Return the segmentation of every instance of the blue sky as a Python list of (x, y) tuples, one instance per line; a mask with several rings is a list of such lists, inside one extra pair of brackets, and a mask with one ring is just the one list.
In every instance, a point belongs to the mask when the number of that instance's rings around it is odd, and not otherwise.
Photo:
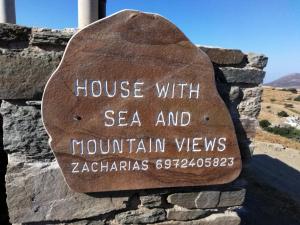
[[(216, 46), (227, 48), (235, 48), (240, 49), (245, 52), (249, 51), (266, 54), (269, 58), (269, 62), (266, 69), (267, 73), (265, 80), (267, 82), (289, 73), (300, 72), (300, 0), (181, 0), (107, 0), (107, 16), (122, 9), (134, 9), (157, 13), (167, 18), (174, 23), (196, 44)], [(77, 27), (77, 0), (16, 0), (17, 23), (22, 25), (38, 27), (60, 28), (73, 27)]]

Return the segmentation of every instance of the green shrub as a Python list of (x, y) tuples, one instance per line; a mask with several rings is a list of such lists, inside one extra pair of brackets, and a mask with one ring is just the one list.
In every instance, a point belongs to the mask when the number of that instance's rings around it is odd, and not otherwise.
[(277, 100), (273, 98), (270, 99), (271, 102), (275, 102)]
[(267, 109), (270, 109), (272, 107), (270, 106), (266, 106)]
[(283, 111), (281, 111), (276, 114), (280, 117), (287, 117), (290, 116), (286, 113), (288, 112)]
[(297, 89), (295, 88), (289, 88), (288, 91), (290, 91), (292, 93), (297, 94)]
[(300, 130), (297, 129), (293, 127), (281, 127), (275, 126), (277, 127), (268, 127), (262, 128), (265, 130), (271, 133), (285, 137), (291, 139), (293, 139), (299, 142), (300, 141), (299, 136), (300, 138)]
[(266, 128), (270, 126), (272, 124), (267, 120), (261, 120), (260, 122), (259, 120), (259, 124), (262, 128)]
[(298, 95), (295, 99), (294, 97), (294, 101), (300, 101), (300, 95)]
[(297, 89), (295, 88), (284, 88), (280, 90), (284, 91), (288, 91), (292, 93), (297, 94)]

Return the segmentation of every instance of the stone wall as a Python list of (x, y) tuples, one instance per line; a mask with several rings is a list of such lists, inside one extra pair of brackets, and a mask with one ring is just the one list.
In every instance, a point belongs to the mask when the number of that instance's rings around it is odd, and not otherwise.
[[(7, 212), (11, 223), (31, 225), (38, 224), (72, 224), (76, 225), (95, 224), (184, 224), (188, 225), (205, 224), (240, 224), (241, 220), (239, 216), (246, 193), (247, 181), (243, 178), (243, 174), (235, 181), (230, 184), (195, 188), (178, 188), (137, 191), (84, 194), (75, 193), (67, 187), (57, 163), (47, 143), (48, 139), (41, 120), (41, 98), (44, 86), (50, 75), (59, 63), (66, 45), (75, 30), (59, 30), (37, 29), (5, 24), (0, 24), (0, 90), (1, 112), (0, 123), (3, 135), (0, 144), (0, 192), (1, 211), (0, 216), (0, 225), (8, 222)], [(263, 70), (267, 63), (267, 58), (263, 55), (250, 53), (246, 54), (238, 50), (198, 46), (206, 52), (214, 64), (218, 89), (227, 106), (230, 111), (235, 125), (244, 165), (246, 165), (251, 155), (251, 141), (254, 137), (260, 105), (262, 90), (261, 84), (265, 74)]]

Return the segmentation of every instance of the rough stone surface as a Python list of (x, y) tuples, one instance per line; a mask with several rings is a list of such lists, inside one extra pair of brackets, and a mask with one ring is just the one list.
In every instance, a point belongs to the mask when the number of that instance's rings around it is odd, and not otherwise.
[(241, 102), (238, 106), (238, 110), (241, 115), (243, 115), (251, 117), (257, 117), (261, 109), (261, 104), (260, 106), (261, 98), (262, 97), (258, 96), (256, 97), (248, 98), (247, 101), (245, 101)]
[(26, 159), (27, 162), (34, 160), (49, 161), (54, 159), (54, 156), (48, 144), (48, 136), (45, 130), (41, 119), (41, 115), (40, 106), (36, 106), (28, 105), (23, 101), (14, 101), (10, 102), (6, 101), (2, 101), (0, 112), (3, 117), (3, 140), (4, 150), (9, 154), (14, 153), (21, 156)]
[(241, 95), (241, 92), (240, 87), (236, 86), (231, 86), (230, 89), (229, 96), (231, 101), (235, 101), (239, 99)]
[(243, 204), (245, 197), (246, 193), (246, 189), (239, 189), (241, 190), (231, 191), (225, 191), (221, 193), (220, 200), (218, 206), (219, 207), (237, 206), (239, 206)]
[(0, 99), (39, 99), (41, 98), (44, 87), (52, 72), (55, 70), (59, 63), (63, 52), (45, 51), (34, 49), (26, 49), (20, 52), (8, 52), (4, 54), (0, 54), (0, 80), (1, 86), (0, 95)]
[(195, 200), (195, 204), (196, 208), (215, 208), (217, 205), (219, 201), (220, 193), (219, 191), (201, 191), (203, 192), (199, 192), (199, 194)]
[[(60, 222), (52, 221), (48, 221), (44, 223), (38, 223), (38, 225), (48, 225), (52, 224), (59, 225), (106, 225), (105, 220), (99, 220), (95, 221), (91, 220), (79, 220), (81, 221), (69, 222)], [(36, 225), (36, 223), (26, 223), (26, 225)], [(20, 225), (22, 224), (17, 224)], [(13, 225), (15, 225), (14, 223)]]
[(268, 61), (268, 57), (264, 56), (266, 55), (253, 53), (248, 53), (247, 56), (248, 61), (248, 65), (254, 67), (261, 69), (264, 69), (262, 68), (266, 67)]
[(77, 221), (68, 221), (64, 222), (54, 221), (34, 222), (33, 223), (13, 224), (11, 225), (52, 225), (50, 224), (55, 225), (105, 225), (107, 224), (105, 220), (81, 220)]
[(167, 218), (168, 220), (185, 221), (199, 219), (197, 218), (204, 217), (208, 212), (206, 211), (201, 209), (197, 209), (191, 210), (183, 208), (177, 208), (179, 207), (175, 208), (167, 209)]
[(257, 126), (258, 128), (258, 123), (257, 119), (250, 117), (246, 116), (242, 116), (239, 118), (242, 127), (239, 128), (238, 132), (242, 133), (243, 132), (244, 132), (244, 136), (248, 139), (253, 139), (255, 137), (256, 131)]
[(166, 213), (164, 209), (156, 208), (154, 209), (141, 209), (129, 211), (116, 215), (116, 221), (120, 224), (143, 224), (154, 223), (158, 222), (163, 221), (166, 219)]
[(169, 203), (183, 207), (188, 209), (201, 208), (214, 208), (218, 204), (220, 193), (219, 191), (204, 191), (200, 192), (196, 192), (182, 193), (177, 193), (169, 195), (167, 199)]
[(67, 44), (70, 38), (74, 35), (75, 31), (75, 29), (71, 29), (57, 30), (45, 29), (35, 28), (33, 29), (32, 30), (32, 36), (30, 40), (30, 44), (33, 46), (38, 46), (42, 48), (53, 47), (59, 48), (57, 49), (59, 50), (63, 50)]
[(263, 87), (260, 85), (261, 86), (254, 87), (242, 88), (243, 96), (243, 101), (245, 101), (250, 98), (259, 97), (261, 97), (263, 91)]
[(14, 48), (14, 49), (18, 48), (22, 48), (28, 46), (29, 39), (31, 30), (31, 28), (30, 28), (8, 23), (1, 23), (0, 26), (0, 47), (5, 48)]
[(214, 47), (200, 46), (198, 47), (207, 54), (213, 63), (223, 66), (238, 65), (242, 64), (245, 59), (246, 59), (246, 55), (241, 51), (237, 49), (226, 49)]
[(196, 208), (196, 204), (195, 201), (199, 194), (198, 192), (191, 192), (187, 193), (176, 193), (172, 194), (167, 197), (167, 201), (172, 204), (180, 206), (185, 208), (190, 209)]
[(236, 212), (227, 211), (224, 213), (219, 213), (213, 214), (209, 216), (202, 219), (189, 221), (168, 221), (160, 223), (157, 223), (157, 225), (238, 225), (241, 223), (241, 219), (240, 218), (237, 214)]
[(248, 116), (254, 118), (256, 118), (258, 115), (261, 109), (261, 100), (262, 92), (263, 90), (261, 86), (257, 87), (247, 88), (243, 88), (242, 93), (243, 91), (243, 97), (241, 103), (237, 106), (238, 110), (241, 115)]
[(220, 67), (221, 74), (220, 72), (219, 75), (220, 77), (221, 75), (225, 82), (230, 83), (237, 83), (256, 84), (261, 84), (263, 81), (265, 74), (265, 72), (261, 70), (254, 68), (249, 67), (245, 68), (225, 67)]
[(54, 221), (49, 221), (41, 222), (35, 223), (37, 222), (22, 224), (11, 224), (14, 225), (51, 225), (49, 224), (58, 225), (106, 225), (106, 221), (104, 220), (80, 220), (78, 221), (68, 221), (64, 222)]
[(11, 223), (20, 223), (46, 221), (65, 221), (77, 219), (82, 219), (100, 215), (116, 210), (122, 209), (126, 207), (125, 201), (128, 201), (128, 197), (92, 196), (85, 194), (81, 194), (71, 191), (65, 182), (58, 165), (56, 162), (46, 163), (26, 163), (20, 158), (10, 154), (9, 157), (9, 163), (6, 178), (7, 201)]
[(151, 208), (160, 207), (162, 203), (162, 197), (159, 195), (146, 195), (144, 196), (140, 196), (141, 205), (147, 208)]

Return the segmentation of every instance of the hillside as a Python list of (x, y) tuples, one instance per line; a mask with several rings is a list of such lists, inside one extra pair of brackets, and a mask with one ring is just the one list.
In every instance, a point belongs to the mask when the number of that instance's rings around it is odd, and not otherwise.
[[(259, 121), (263, 120), (267, 120), (273, 125), (278, 125), (283, 124), (287, 119), (286, 117), (282, 117), (278, 116), (278, 112), (284, 111), (290, 116), (300, 116), (300, 101), (294, 101), (295, 98), (300, 95), (300, 91), (298, 89), (298, 93), (294, 93), (277, 88), (268, 87), (264, 87), (261, 106), (262, 108), (259, 117)], [(257, 129), (256, 140), (259, 141), (273, 143), (281, 144), (286, 148), (291, 148), (300, 150), (300, 142), (293, 140), (277, 135), (271, 133), (263, 130), (262, 128)]]
[(289, 88), (300, 88), (300, 73), (294, 73), (282, 77), (272, 82), (265, 84), (265, 85), (274, 87)]
[[(285, 123), (288, 118), (294, 117), (300, 117), (300, 90), (295, 91), (281, 88), (268, 87), (264, 87), (261, 104), (262, 108), (261, 112), (259, 116), (259, 121), (267, 120), (271, 123), (266, 127), (270, 129), (258, 127), (255, 139), (255, 148), (253, 157), (247, 171), (249, 175), (248, 180), (251, 186), (247, 195), (251, 195), (250, 199), (260, 199), (252, 204), (246, 201), (246, 207), (255, 212), (263, 212), (268, 214), (266, 223), (275, 224), (300, 224), (300, 217), (294, 215), (299, 215), (300, 205), (300, 196), (299, 192), (300, 182), (300, 142), (298, 133), (296, 139), (289, 138), (271, 133), (270, 131), (277, 129), (287, 128)], [(285, 111), (288, 117), (278, 116), (278, 112)], [(292, 219), (291, 221), (279, 221), (285, 218)], [(260, 217), (255, 213), (251, 218), (255, 216)], [(299, 132), (298, 127), (294, 128)]]

